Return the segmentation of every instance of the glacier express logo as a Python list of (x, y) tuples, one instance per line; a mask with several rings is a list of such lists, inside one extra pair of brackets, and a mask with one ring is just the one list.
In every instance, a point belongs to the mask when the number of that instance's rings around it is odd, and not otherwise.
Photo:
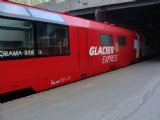
[(89, 55), (92, 56), (101, 55), (105, 55), (114, 54), (114, 47), (112, 46), (102, 46), (104, 47), (100, 46), (101, 47), (92, 46), (89, 51)]
[(119, 51), (119, 46), (117, 45), (114, 46), (102, 46), (98, 47), (96, 46), (92, 46), (89, 50), (89, 55), (92, 56), (98, 56), (98, 55), (102, 56), (102, 64), (109, 63), (110, 62), (114, 62), (118, 61), (118, 56), (120, 55), (114, 53), (118, 53)]

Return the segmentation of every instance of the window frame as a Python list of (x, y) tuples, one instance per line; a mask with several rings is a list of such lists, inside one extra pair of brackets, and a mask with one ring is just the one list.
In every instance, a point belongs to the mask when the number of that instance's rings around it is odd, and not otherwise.
[(67, 35), (68, 45), (68, 54), (54, 55), (39, 55), (38, 52), (38, 45), (37, 41), (38, 43), (37, 36), (37, 24), (34, 26), (36, 26), (35, 30), (36, 28), (35, 32), (36, 31), (35, 35), (36, 34), (35, 36), (37, 38), (35, 39), (35, 43), (36, 47), (35, 45), (36, 51), (35, 53), (38, 58), (42, 58), (45, 57), (43, 58), (48, 57), (54, 57), (58, 56), (56, 57), (61, 56), (70, 56), (70, 45), (69, 32), (69, 27), (66, 25), (55, 24), (46, 22), (37, 22), (40, 23), (46, 23), (48, 26), (48, 24), (51, 25), (56, 25), (65, 27), (67, 31)]
[[(113, 46), (114, 44), (114, 36), (111, 34), (104, 33), (100, 33), (100, 46)], [(101, 39), (102, 41), (101, 36), (102, 35), (110, 36), (112, 39), (112, 43), (108, 45), (102, 45)]]
[[(117, 36), (117, 39), (119, 46), (127, 46), (127, 37), (125, 36)], [(119, 44), (119, 38), (125, 38), (125, 44)]]
[[(32, 29), (33, 35), (32, 33), (33, 40), (34, 46), (33, 44), (34, 55), (32, 56), (26, 56), (10, 57), (10, 58), (8, 57), (0, 58), (0, 61), (16, 60), (23, 59), (21, 60), (25, 59), (29, 59), (40, 58), (57, 57), (70, 56), (70, 51), (71, 53), (70, 46), (70, 39), (69, 34), (70, 36), (69, 26), (67, 25), (65, 25), (53, 23), (42, 21), (44, 22), (33, 20), (29, 20), (18, 18), (14, 18), (6, 16), (0, 16), (0, 18), (12, 20), (17, 20), (22, 21), (31, 22), (33, 26), (33, 31)], [(45, 56), (47, 55), (41, 55), (43, 56), (38, 55), (37, 42), (37, 27), (36, 29), (37, 25), (37, 22), (48, 24), (54, 25), (58, 25), (66, 27), (67, 32), (68, 48), (68, 54), (56, 55), (49, 55)], [(20, 28), (20, 30), (17, 28), (19, 27), (10, 27), (14, 29), (13, 30), (24, 31), (22, 30), (27, 28), (24, 27)], [(5, 26), (5, 28), (10, 28), (7, 26)], [(27, 29), (26, 31), (28, 31)]]
[[(34, 24), (33, 21), (23, 19), (8, 17), (4, 16), (0, 16), (0, 18), (4, 19), (13, 20), (21, 21), (30, 22), (32, 25), (32, 35), (31, 35), (33, 39), (33, 49), (31, 49), (35, 51), (35, 45), (34, 36), (34, 32), (33, 34), (34, 28), (33, 29)], [(31, 30), (26, 27), (14, 26), (5, 26), (0, 24), (0, 28), (4, 29), (5, 30), (21, 31), (28, 31)], [(33, 56), (23, 56), (25, 55), (21, 56), (9, 57), (0, 58), (0, 61), (15, 60), (21, 59), (25, 59), (34, 58), (35, 57), (35, 53)]]

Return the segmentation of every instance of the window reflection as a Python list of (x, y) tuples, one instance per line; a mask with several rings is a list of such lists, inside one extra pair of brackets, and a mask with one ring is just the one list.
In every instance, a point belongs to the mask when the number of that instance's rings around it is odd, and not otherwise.
[[(0, 57), (3, 58), (23, 57), (26, 56), (33, 56), (34, 54), (34, 46), (33, 37), (32, 33), (33, 33), (32, 23), (24, 21), (14, 20), (0, 18)], [(32, 54), (28, 54), (28, 52), (31, 52), (32, 50)]]
[(57, 25), (42, 23), (38, 23), (37, 26), (37, 40), (38, 54), (41, 55), (46, 55), (44, 56), (53, 55), (65, 55), (69, 54), (68, 39), (68, 35), (67, 28), (65, 26)]

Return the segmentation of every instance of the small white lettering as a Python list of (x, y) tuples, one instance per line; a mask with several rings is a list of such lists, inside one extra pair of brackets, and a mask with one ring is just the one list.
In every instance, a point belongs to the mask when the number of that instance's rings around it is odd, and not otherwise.
[(72, 79), (71, 76), (65, 76), (67, 77), (63, 77), (57, 80), (51, 80), (51, 85), (54, 85), (61, 84), (68, 81)]
[(24, 51), (20, 50), (15, 50), (17, 51), (0, 51), (0, 56), (1, 58), (6, 57), (11, 57), (24, 56), (33, 56), (34, 54), (34, 50), (22, 50)]
[(34, 50), (25, 50), (24, 53), (25, 56), (30, 56), (34, 55)]

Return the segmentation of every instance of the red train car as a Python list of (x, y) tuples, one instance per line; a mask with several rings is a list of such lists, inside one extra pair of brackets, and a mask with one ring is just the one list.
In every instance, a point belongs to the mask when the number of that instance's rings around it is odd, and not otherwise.
[(136, 32), (112, 25), (83, 19), (71, 16), (37, 8), (22, 5), (8, 2), (0, 1), (0, 69), (0, 94), (5, 94), (14, 91), (30, 88), (37, 92), (42, 91), (46, 89), (52, 88), (98, 74), (115, 69), (129, 65), (130, 63), (137, 62), (141, 57), (141, 43), (139, 36)]

